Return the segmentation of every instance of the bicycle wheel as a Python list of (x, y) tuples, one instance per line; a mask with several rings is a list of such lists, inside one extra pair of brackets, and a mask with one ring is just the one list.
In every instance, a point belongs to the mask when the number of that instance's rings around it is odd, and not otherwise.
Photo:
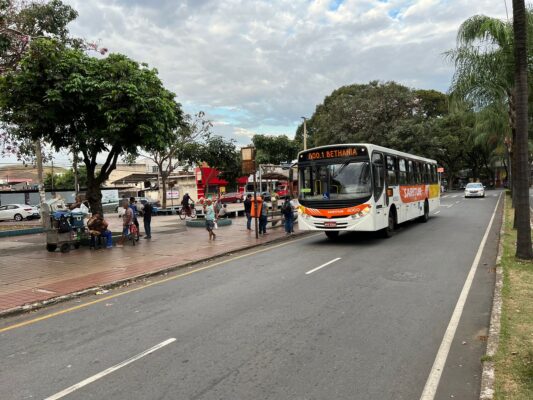
[(196, 219), (196, 217), (197, 217), (195, 208), (194, 207), (191, 211), (191, 219)]
[(184, 220), (186, 217), (186, 213), (184, 209), (182, 208), (181, 208), (178, 213), (178, 217), (179, 215), (180, 220)]

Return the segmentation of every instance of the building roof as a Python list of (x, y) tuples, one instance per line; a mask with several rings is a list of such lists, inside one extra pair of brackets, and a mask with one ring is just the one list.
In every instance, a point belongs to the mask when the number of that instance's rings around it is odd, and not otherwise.
[(134, 184), (146, 181), (155, 178), (157, 178), (158, 174), (156, 173), (133, 173), (126, 176), (112, 182), (112, 183), (117, 184)]

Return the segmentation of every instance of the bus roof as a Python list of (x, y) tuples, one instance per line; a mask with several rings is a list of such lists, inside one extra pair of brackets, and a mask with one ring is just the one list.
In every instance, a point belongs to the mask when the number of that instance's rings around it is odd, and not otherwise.
[(348, 143), (346, 144), (338, 144), (321, 146), (312, 148), (302, 151), (298, 153), (298, 160), (300, 155), (311, 151), (332, 149), (334, 148), (356, 146), (365, 146), (369, 151), (369, 153), (373, 153), (373, 151), (380, 151), (391, 155), (400, 156), (430, 163), (438, 164), (436, 160), (418, 156), (413, 154), (407, 153), (384, 147), (372, 144), (366, 143)]

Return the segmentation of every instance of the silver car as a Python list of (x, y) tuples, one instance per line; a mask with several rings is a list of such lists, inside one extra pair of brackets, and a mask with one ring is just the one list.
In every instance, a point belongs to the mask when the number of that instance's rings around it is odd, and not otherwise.
[(482, 183), (468, 183), (465, 188), (464, 195), (465, 198), (472, 197), (485, 197), (485, 188)]

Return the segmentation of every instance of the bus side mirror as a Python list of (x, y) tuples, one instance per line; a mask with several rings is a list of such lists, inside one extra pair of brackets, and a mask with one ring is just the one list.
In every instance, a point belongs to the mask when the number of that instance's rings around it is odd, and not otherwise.
[(393, 195), (393, 189), (391, 188), (387, 188), (387, 195), (388, 197), (392, 197)]

